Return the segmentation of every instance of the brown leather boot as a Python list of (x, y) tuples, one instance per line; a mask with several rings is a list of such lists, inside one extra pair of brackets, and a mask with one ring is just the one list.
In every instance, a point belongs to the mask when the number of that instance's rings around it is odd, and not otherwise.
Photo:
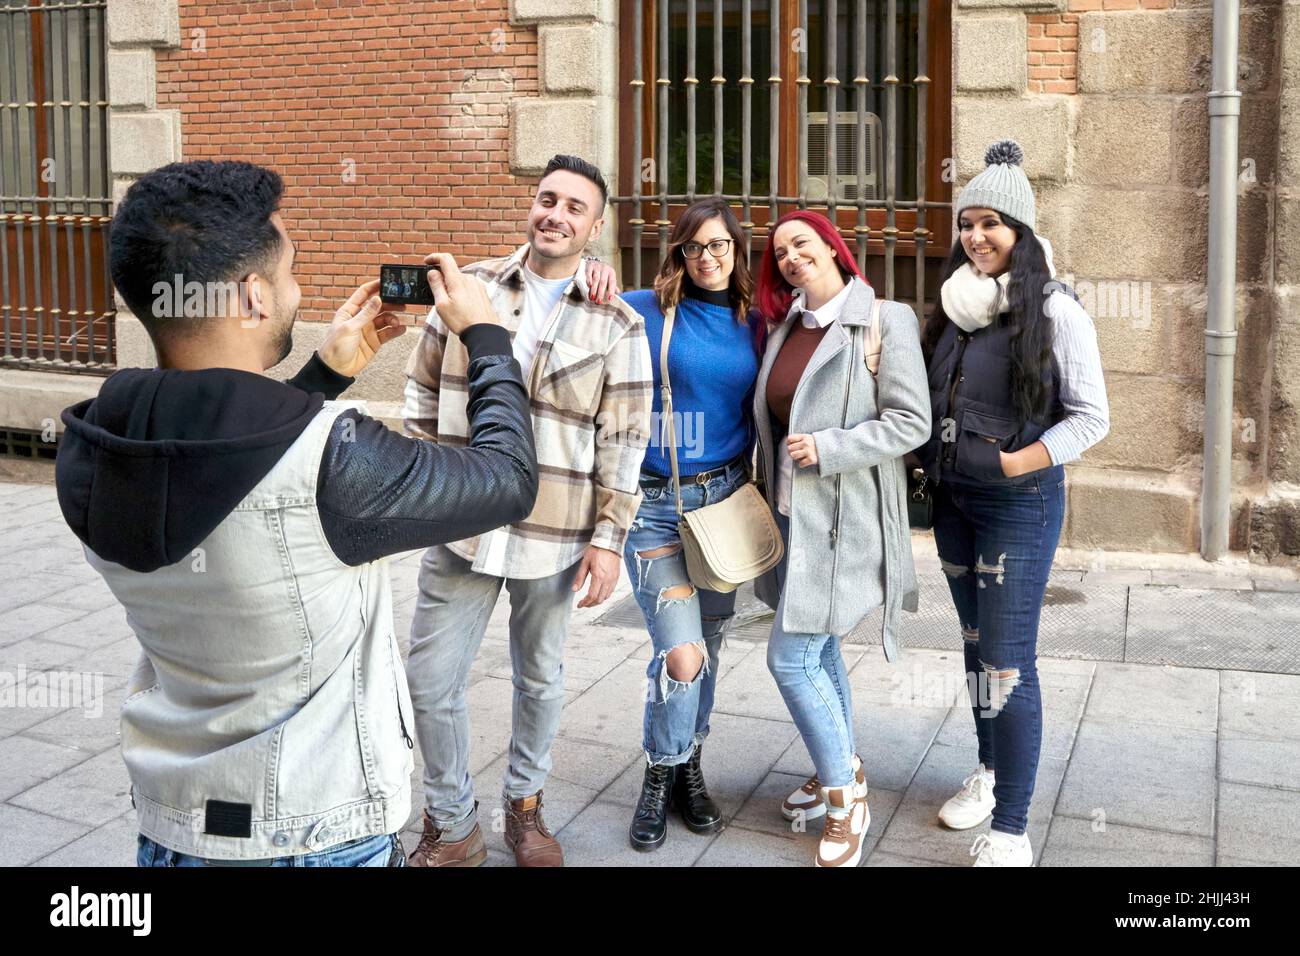
[(507, 801), (505, 807), (505, 842), (514, 851), (518, 867), (563, 867), (563, 850), (547, 828), (541, 816), (542, 802), (542, 790), (535, 794), (521, 799)]
[(487, 855), (481, 831), (477, 823), (469, 835), (460, 841), (450, 842), (442, 840), (444, 831), (438, 829), (426, 810), (424, 814), (424, 830), (418, 845), (408, 858), (408, 865), (412, 867), (475, 867), (484, 863)]

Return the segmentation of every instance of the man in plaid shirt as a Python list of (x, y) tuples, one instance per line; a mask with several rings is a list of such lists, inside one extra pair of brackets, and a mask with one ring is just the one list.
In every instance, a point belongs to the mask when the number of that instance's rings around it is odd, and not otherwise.
[[(600, 234), (607, 197), (605, 180), (594, 166), (578, 157), (558, 155), (547, 165), (528, 215), (527, 244), (510, 256), (475, 263), (461, 269), (486, 283), (499, 319), (508, 330), (529, 391), (540, 478), (536, 507), (526, 519), (483, 535), (430, 549), (422, 561), (407, 673), (423, 759), (426, 806), (423, 837), (409, 860), (413, 866), (479, 865), (486, 857), (469, 770), (468, 674), (503, 583), (511, 596), (509, 631), (514, 691), (512, 733), (504, 782), (505, 837), (521, 866), (562, 866), (562, 850), (541, 819), (541, 797), (563, 703), (562, 651), (575, 592), (590, 582), (579, 607), (597, 606), (608, 598), (619, 578), (624, 542), (640, 503), (639, 470), (648, 440), (652, 387), (650, 358), (642, 318), (618, 297), (593, 302), (581, 266), (583, 249)], [(442, 324), (434, 310), (408, 365), (404, 423), (409, 434), (452, 446), (469, 443), (468, 406), (479, 397), (467, 391), (468, 351)]]

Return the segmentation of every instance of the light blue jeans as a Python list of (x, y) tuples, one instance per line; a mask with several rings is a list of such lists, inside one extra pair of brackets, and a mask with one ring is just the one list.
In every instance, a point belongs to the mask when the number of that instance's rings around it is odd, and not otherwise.
[[(671, 483), (642, 483), (643, 500), (629, 533), (623, 557), (655, 652), (648, 666), (643, 727), (643, 745), (649, 764), (676, 765), (689, 761), (695, 746), (707, 737), (715, 689), (719, 654), (727, 624), (734, 615), (736, 594), (697, 589), (689, 598), (665, 598), (663, 593), (690, 583), (680, 544), (675, 492)], [(682, 477), (682, 501), (684, 513), (724, 500), (749, 479), (743, 465), (734, 464), (723, 474), (702, 484), (690, 477)], [(674, 648), (694, 643), (705, 658), (700, 672), (690, 681), (677, 681), (669, 675), (667, 657)], [(638, 555), (675, 544), (677, 552), (647, 559)]]
[[(767, 663), (811, 757), (822, 787), (848, 786), (854, 779), (852, 759), (854, 752), (852, 707), (850, 685), (838, 638), (829, 634), (787, 633), (781, 625), (785, 604), (786, 562), (784, 558), (777, 571), (782, 593), (768, 645)], [(788, 551), (789, 519), (778, 512), (776, 518)]]
[(477, 817), (469, 760), (470, 729), (466, 699), (470, 670), (503, 584), (510, 595), (509, 636), (513, 686), (512, 729), (502, 794), (509, 799), (520, 799), (542, 790), (551, 767), (551, 747), (559, 726), (563, 704), (563, 648), (575, 596), (571, 588), (577, 565), (543, 579), (509, 580), (474, 572), (470, 563), (443, 546), (430, 548), (422, 559), (407, 671), (418, 741), (423, 759), (426, 806), (433, 820), (451, 842), (466, 838), (476, 825)]
[(142, 834), (138, 836), (137, 867), (267, 866), (275, 867), (402, 867), (406, 865), (404, 853), (398, 835), (395, 833), (364, 838), (334, 846), (322, 852), (266, 859), (248, 860), (220, 860), (188, 855), (165, 847)]

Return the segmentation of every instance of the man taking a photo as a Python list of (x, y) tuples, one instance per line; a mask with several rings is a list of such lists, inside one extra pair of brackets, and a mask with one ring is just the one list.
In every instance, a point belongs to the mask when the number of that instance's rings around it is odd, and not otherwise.
[[(281, 177), (247, 162), (172, 163), (132, 184), (111, 224), (110, 267), (114, 283), (157, 347), (159, 369), (123, 369), (105, 381), (97, 397), (67, 409), (55, 476), (62, 513), (122, 606), (144, 650), (123, 705), (121, 739), (140, 830), (138, 862), (149, 867), (218, 864), (400, 866), (403, 854), (397, 835), (409, 816), (412, 716), (393, 626), (386, 556), (468, 536), (524, 517), (534, 504), (538, 476), (526, 394), (505, 328), (497, 324), (481, 282), (460, 274), (450, 254), (433, 255), (430, 279), (440, 316), (466, 348), (465, 447), (434, 445), (397, 435), (358, 411), (332, 400), (402, 326), (396, 314), (381, 311), (377, 280), (365, 284), (340, 308), (321, 348), (293, 380), (281, 384), (260, 374), (287, 356), (301, 293), (292, 271), (294, 247), (279, 212)], [(237, 290), (217, 313), (202, 314), (156, 298), (172, 284)]]

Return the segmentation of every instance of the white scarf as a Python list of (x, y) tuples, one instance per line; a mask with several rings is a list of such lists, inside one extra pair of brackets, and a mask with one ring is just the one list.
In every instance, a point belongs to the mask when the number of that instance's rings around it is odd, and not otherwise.
[[(967, 262), (942, 284), (940, 296), (945, 314), (962, 330), (969, 333), (989, 325), (997, 314), (1009, 311), (1010, 305), (1007, 292), (1010, 275), (1009, 269), (996, 278), (980, 272), (973, 263)], [(1050, 276), (1055, 277), (1051, 245), (1045, 238), (1039, 236)]]

